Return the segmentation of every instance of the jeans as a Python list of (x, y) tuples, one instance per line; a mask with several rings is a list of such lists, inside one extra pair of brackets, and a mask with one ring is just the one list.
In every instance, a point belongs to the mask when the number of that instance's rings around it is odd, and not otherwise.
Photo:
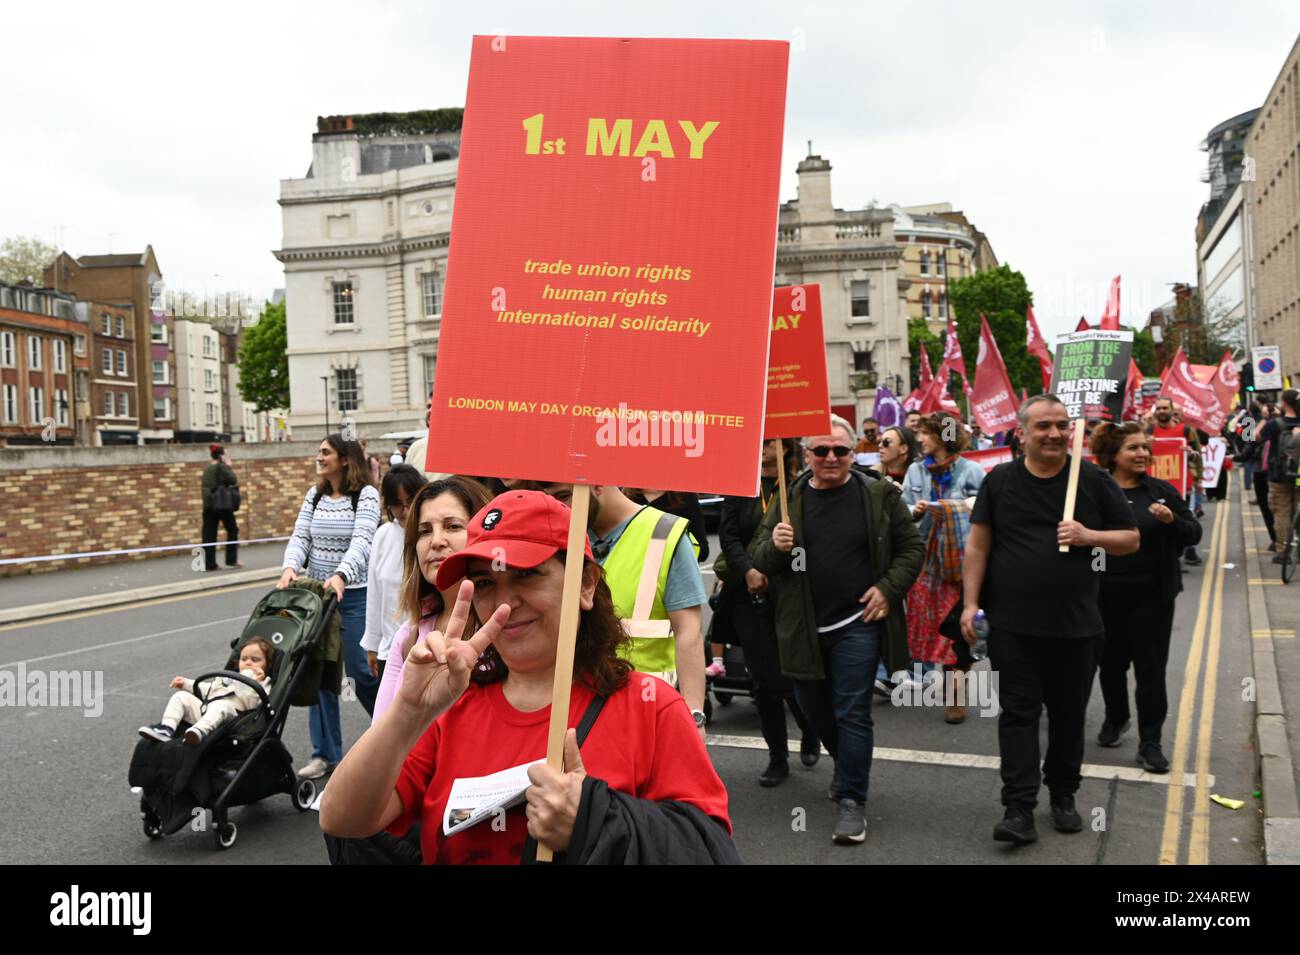
[[(365, 632), (366, 588), (345, 589), (344, 600), (337, 605), (341, 621), (344, 669), (357, 698), (368, 714), (372, 714), (379, 682), (370, 672), (366, 653), (359, 643)], [(309, 709), (309, 728), (314, 750), (313, 757), (319, 757), (334, 765), (342, 758), (342, 735), (338, 695), (321, 690), (316, 704)]]
[(849, 798), (861, 803), (866, 803), (874, 742), (871, 710), (873, 684), (880, 656), (881, 632), (879, 625), (857, 622), (821, 637), (827, 678), (819, 681), (795, 681), (796, 700), (836, 763), (837, 799)]

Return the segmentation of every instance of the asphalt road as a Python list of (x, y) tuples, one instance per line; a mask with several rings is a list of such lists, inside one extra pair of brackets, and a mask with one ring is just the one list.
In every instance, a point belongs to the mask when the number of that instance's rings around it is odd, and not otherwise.
[[(1207, 562), (1185, 576), (1169, 665), (1170, 713), (1165, 732), (1166, 755), (1183, 763), (1184, 779), (1143, 775), (1133, 763), (1137, 740), (1131, 733), (1118, 749), (1102, 749), (1094, 740), (1103, 715), (1099, 691), (1093, 694), (1079, 808), (1090, 828), (1076, 835), (1052, 831), (1042, 798), (1037, 845), (1015, 850), (991, 841), (991, 828), (1000, 817), (996, 719), (974, 714), (958, 727), (944, 724), (942, 708), (875, 703), (876, 749), (868, 808), (869, 836), (861, 846), (838, 847), (830, 839), (835, 807), (824, 796), (832, 772), (828, 756), (809, 771), (794, 761), (791, 777), (777, 789), (760, 789), (755, 779), (767, 762), (753, 705), (744, 696), (714, 710), (710, 752), (729, 793), (737, 848), (748, 863), (994, 863), (1153, 864), (1161, 861), (1255, 864), (1263, 860), (1250, 703), (1243, 699), (1250, 662), (1238, 498), (1207, 508), (1201, 553)], [(152, 843), (141, 832), (137, 801), (125, 778), (138, 727), (159, 718), (171, 676), (218, 668), (266, 584), (183, 597), (0, 628), (0, 669), (102, 671), (104, 698), (99, 716), (71, 707), (0, 706), (0, 859), (10, 863), (324, 863), (326, 859), (315, 812), (298, 813), (285, 795), (231, 812), (240, 834), (233, 850), (216, 852), (209, 834), (184, 831)], [(283, 740), (299, 765), (310, 755), (305, 709), (291, 713)], [(344, 743), (354, 742), (368, 723), (359, 703), (343, 703)], [(1246, 801), (1236, 812), (1209, 801), (1211, 793)], [(1216, 509), (1227, 509), (1226, 522), (1215, 522)]]

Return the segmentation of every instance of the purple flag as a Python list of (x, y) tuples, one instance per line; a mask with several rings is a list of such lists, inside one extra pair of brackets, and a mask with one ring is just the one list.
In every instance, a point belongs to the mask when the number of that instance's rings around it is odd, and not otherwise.
[(874, 409), (872, 415), (881, 429), (897, 426), (904, 420), (905, 415), (901, 404), (895, 395), (884, 386), (877, 387)]

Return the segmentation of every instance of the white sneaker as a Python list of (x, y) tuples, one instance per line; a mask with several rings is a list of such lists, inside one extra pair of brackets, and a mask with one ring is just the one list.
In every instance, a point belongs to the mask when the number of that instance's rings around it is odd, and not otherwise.
[(319, 778), (325, 775), (329, 768), (329, 764), (324, 758), (318, 757), (313, 757), (306, 765), (299, 770), (297, 774), (299, 779), (314, 779)]

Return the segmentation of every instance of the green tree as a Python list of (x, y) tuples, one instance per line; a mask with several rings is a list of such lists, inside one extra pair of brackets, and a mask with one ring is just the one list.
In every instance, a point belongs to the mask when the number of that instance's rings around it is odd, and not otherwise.
[(258, 412), (289, 408), (290, 393), (287, 354), (286, 311), (284, 302), (274, 304), (267, 302), (256, 325), (245, 329), (243, 342), (238, 353), (240, 373), (239, 387), (243, 400), (254, 403)]
[(1149, 330), (1135, 331), (1132, 349), (1132, 356), (1144, 376), (1152, 377), (1156, 375), (1157, 369), (1154, 340)]
[[(1016, 393), (1025, 388), (1032, 394), (1041, 391), (1042, 381), (1037, 359), (1028, 353), (1026, 335), (1026, 311), (1033, 301), (1024, 276), (1004, 263), (999, 268), (984, 271), (950, 282), (948, 290), (950, 304), (955, 313), (958, 336), (969, 377), (973, 385), (979, 351), (980, 323), (981, 312), (987, 319)], [(958, 384), (951, 389), (955, 395), (961, 390)]]
[(43, 270), (59, 255), (56, 248), (34, 236), (17, 236), (5, 239), (0, 245), (0, 280), (12, 284), (27, 282), (37, 285), (43, 284)]
[(931, 369), (937, 371), (943, 352), (942, 340), (929, 330), (927, 323), (923, 318), (915, 318), (908, 321), (908, 331), (910, 362), (910, 380), (909, 391), (919, 387), (921, 372), (921, 347), (925, 348), (929, 355)]

